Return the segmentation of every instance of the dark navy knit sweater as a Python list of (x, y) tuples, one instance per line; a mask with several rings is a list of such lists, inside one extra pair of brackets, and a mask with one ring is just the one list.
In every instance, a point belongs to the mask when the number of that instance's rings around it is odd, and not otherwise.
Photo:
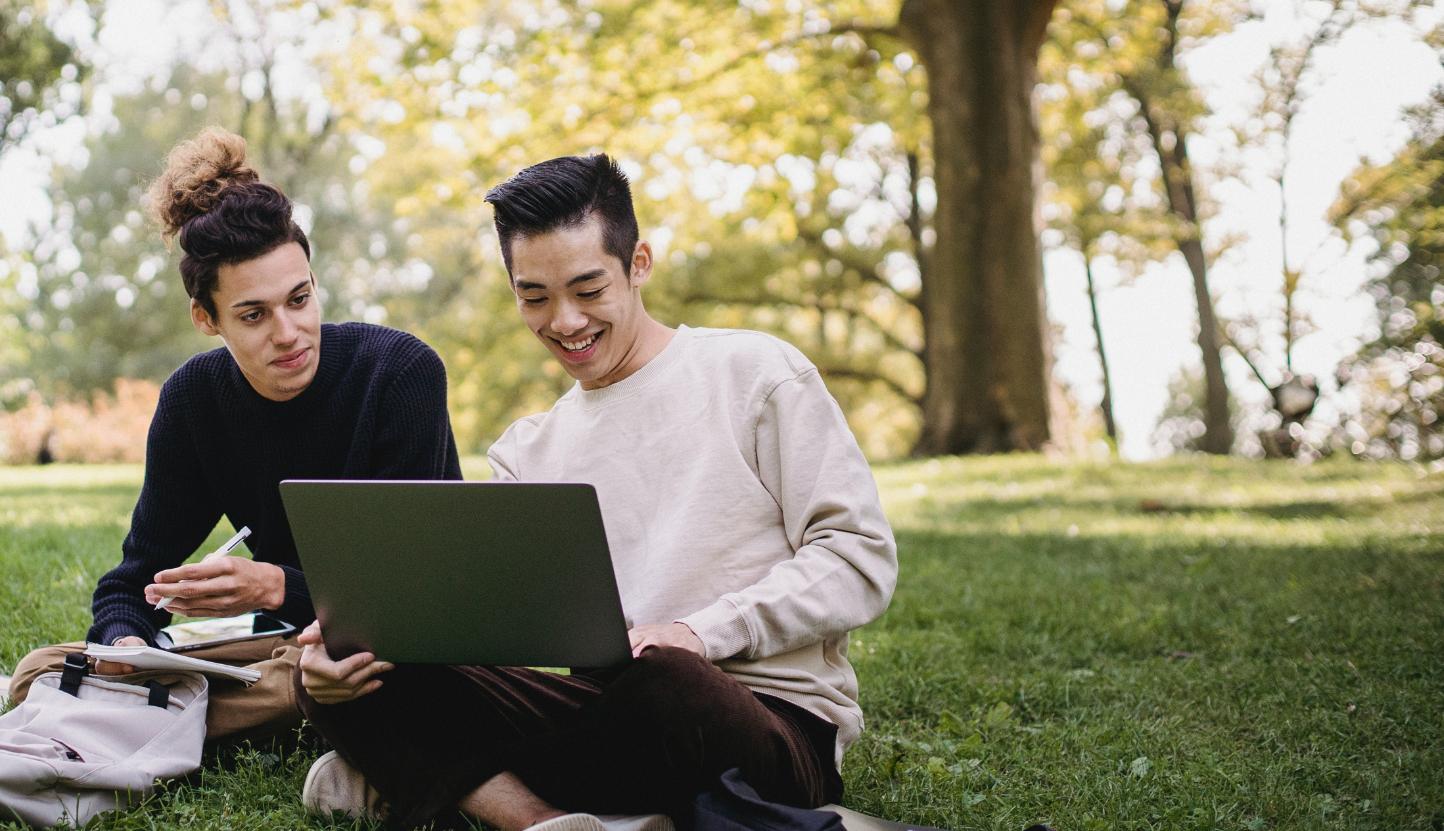
[(366, 323), (322, 326), (319, 367), (311, 385), (290, 401), (272, 402), (256, 393), (224, 347), (192, 357), (165, 382), (149, 432), (143, 485), (122, 550), (123, 561), (100, 579), (93, 601), (94, 622), (86, 639), (107, 644), (125, 635), (140, 635), (153, 643), (157, 630), (170, 622), (171, 615), (147, 605), (142, 592), (157, 572), (180, 565), (201, 545), (223, 515), (236, 528), (249, 525), (252, 533), (246, 542), (256, 560), (281, 566), (286, 576), (285, 602), (274, 614), (300, 627), (309, 624), (315, 615), (280, 498), (278, 483), (287, 478), (354, 479), (461, 479), (460, 466), (447, 412), (445, 367), (433, 350), (412, 335)]

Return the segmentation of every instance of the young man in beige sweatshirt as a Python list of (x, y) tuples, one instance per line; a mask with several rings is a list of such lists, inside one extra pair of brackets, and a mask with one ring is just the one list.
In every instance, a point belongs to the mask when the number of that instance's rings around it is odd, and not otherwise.
[(332, 662), (313, 626), (297, 676), (303, 710), (339, 750), (319, 762), (308, 782), (308, 805), (320, 809), (354, 806), (361, 801), (362, 774), (398, 824), (416, 824), (457, 809), (505, 831), (533, 827), (554, 831), (595, 831), (601, 823), (588, 812), (676, 814), (725, 770), (736, 766), (764, 798), (808, 807), (839, 799), (838, 764), (862, 726), (855, 675), (846, 658), (847, 632), (880, 616), (890, 600), (897, 572), (895, 545), (868, 466), (817, 370), (796, 348), (758, 332), (667, 327), (648, 315), (640, 294), (654, 267), (651, 247), (639, 238), (627, 179), (607, 156), (559, 158), (527, 168), (488, 194), (521, 319), (578, 383), (547, 412), (514, 422), (488, 454), (498, 479), (590, 483), (598, 494), (636, 660), (619, 670), (558, 675), (517, 668), (392, 666), (364, 654)]

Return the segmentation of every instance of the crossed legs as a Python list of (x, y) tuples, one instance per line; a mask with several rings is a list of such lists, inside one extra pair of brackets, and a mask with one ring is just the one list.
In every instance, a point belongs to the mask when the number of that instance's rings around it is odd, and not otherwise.
[(390, 803), (393, 823), (409, 826), (449, 817), (457, 809), (506, 831), (522, 828), (563, 812), (677, 814), (726, 770), (736, 766), (765, 799), (810, 807), (838, 798), (841, 786), (832, 763), (831, 725), (780, 699), (755, 694), (702, 658), (680, 649), (650, 649), (618, 672), (565, 676), (519, 668), (403, 665), (384, 675), (381, 690), (345, 704), (318, 705), (296, 684), (303, 713)]

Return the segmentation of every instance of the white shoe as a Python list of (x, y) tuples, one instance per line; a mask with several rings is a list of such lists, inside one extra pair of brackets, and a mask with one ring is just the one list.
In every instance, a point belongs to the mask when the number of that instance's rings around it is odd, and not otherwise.
[(581, 813), (572, 813), (555, 817), (530, 826), (526, 831), (607, 831), (606, 825), (596, 815)]
[(326, 816), (339, 812), (349, 817), (379, 819), (385, 817), (386, 807), (377, 791), (366, 782), (364, 775), (339, 756), (334, 750), (318, 758), (310, 767), (303, 786), (302, 799), (304, 807), (311, 814)]
[(668, 816), (658, 814), (636, 815), (604, 815), (600, 816), (582, 813), (562, 815), (532, 826), (526, 831), (674, 831), (674, 824)]
[(674, 825), (670, 817), (660, 814), (648, 814), (644, 815), (599, 815), (598, 817), (608, 831), (675, 831)]

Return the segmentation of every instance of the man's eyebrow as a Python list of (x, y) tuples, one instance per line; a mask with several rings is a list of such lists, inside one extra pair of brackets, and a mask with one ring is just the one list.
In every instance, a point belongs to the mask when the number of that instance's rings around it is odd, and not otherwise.
[(568, 281), (567, 286), (569, 287), (579, 283), (596, 279), (606, 276), (606, 269), (598, 268), (573, 277)]
[[(232, 304), (230, 308), (234, 309), (252, 306), (265, 306), (265, 301), (252, 299), (240, 301)], [(310, 277), (298, 283), (289, 290), (286, 294), (287, 298), (299, 291), (311, 282)]]
[[(566, 284), (567, 288), (576, 284), (604, 277), (608, 274), (604, 268), (597, 268), (573, 277)], [(542, 284), (522, 280), (519, 280), (514, 283), (518, 290), (545, 290), (546, 286)]]

